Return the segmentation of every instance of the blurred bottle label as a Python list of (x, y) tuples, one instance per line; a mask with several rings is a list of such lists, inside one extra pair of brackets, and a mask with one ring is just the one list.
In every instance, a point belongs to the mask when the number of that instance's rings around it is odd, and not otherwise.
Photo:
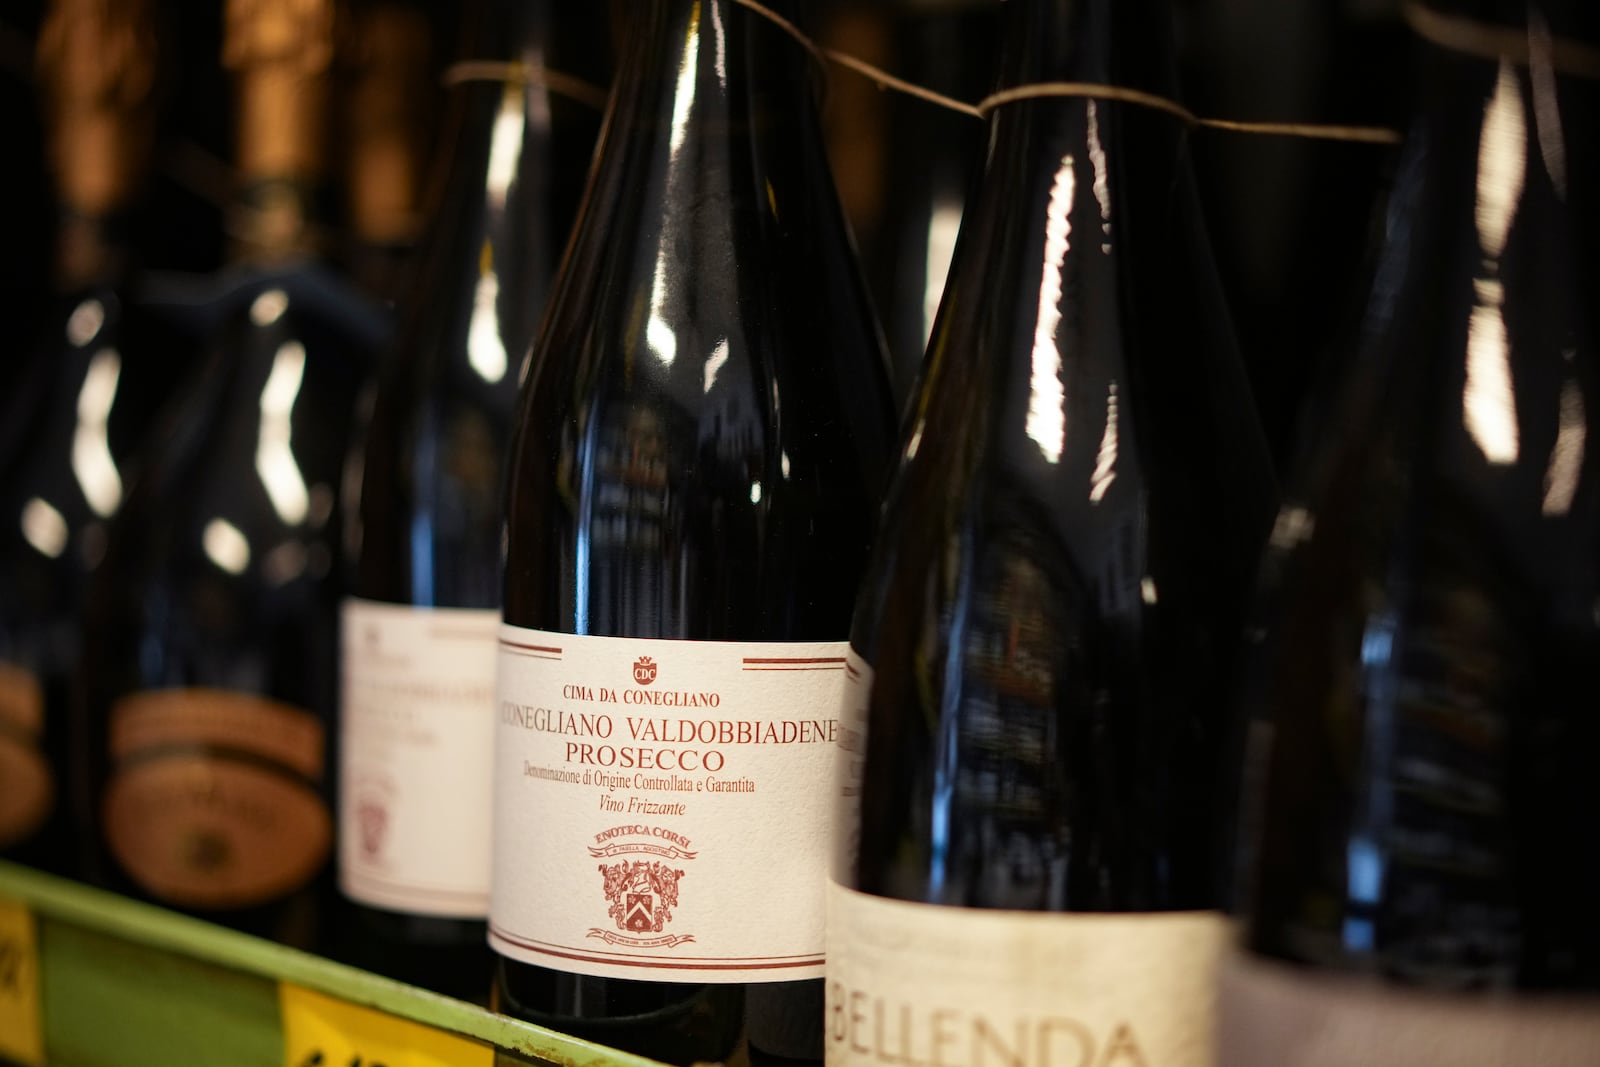
[(1221, 967), (1219, 1025), (1220, 1062), (1232, 1067), (1344, 1067), (1353, 1063), (1371, 1067), (1492, 1067), (1520, 1064), (1560, 1067), (1590, 1067), (1600, 1061), (1600, 998), (1494, 996), (1469, 993), (1434, 993), (1256, 959), (1239, 952), (1229, 952)]
[(332, 844), (332, 820), (318, 790), (324, 773), (323, 726), (308, 712), (251, 695), (210, 689), (193, 688), (142, 692), (119, 701), (111, 716), (112, 770), (105, 797), (105, 834), (118, 863), (152, 896), (175, 905), (202, 908), (241, 908), (271, 902), (307, 884), (326, 860)]
[(341, 719), (340, 882), (345, 894), (363, 903), (412, 913), (479, 919), (488, 911), (495, 691), (495, 650), (500, 618), (496, 610), (427, 609), (348, 599), (343, 610), (343, 693)]
[(828, 1064), (898, 1063), (967, 1067), (1004, 1063), (1018, 1067), (1208, 1067), (1212, 1064), (1215, 963), (1227, 932), (1224, 920), (1214, 913), (1105, 914), (1017, 912), (946, 907), (873, 897), (830, 882), (828, 894), (826, 1057)]
[(54, 805), (55, 791), (53, 777), (40, 749), (44, 725), (44, 704), (43, 691), (37, 676), (18, 666), (0, 662), (0, 849), (29, 838), (44, 822)]
[(496, 831), (490, 943), (503, 956), (550, 968), (605, 977), (706, 982), (795, 981), (822, 977), (822, 873), (827, 863), (833, 768), (848, 644), (706, 642), (584, 637), (504, 626), (500, 632), (495, 783)]

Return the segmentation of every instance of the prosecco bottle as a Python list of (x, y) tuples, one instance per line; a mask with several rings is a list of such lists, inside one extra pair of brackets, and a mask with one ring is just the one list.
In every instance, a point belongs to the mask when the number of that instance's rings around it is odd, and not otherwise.
[(353, 929), (362, 965), (472, 1000), (487, 998), (493, 969), (484, 927), (489, 895), (496, 639), (500, 619), (503, 470), (520, 373), (574, 217), (598, 131), (599, 109), (552, 92), (546, 70), (603, 85), (606, 41), (600, 7), (519, 0), (493, 0), (477, 8), (466, 59), (519, 63), (528, 73), (505, 81), (471, 81), (457, 86), (447, 132), (449, 173), (423, 267), (403, 305), (404, 325), (380, 381), (351, 499), (355, 584), (343, 607), (339, 872), (342, 891), (358, 907)]
[[(828, 916), (827, 1046), (830, 1063), (1211, 1064), (1213, 967), (1224, 938), (1218, 865), (1227, 691), (1251, 575), (1274, 508), (1274, 483), (1210, 257), (1190, 169), (1188, 128), (1165, 110), (1093, 95), (1015, 100), (992, 113), (984, 167), (969, 205), (851, 636)], [(1162, 0), (1012, 0), (1005, 15), (1001, 87), (1057, 82), (1108, 85), (1174, 99), (1170, 11)]]
[[(821, 148), (808, 53), (779, 26), (732, 0), (651, 0), (635, 9), (591, 184), (534, 357), (511, 448), (498, 680), (491, 944), (501, 957), (496, 995), (501, 1010), (672, 1063), (722, 1059), (740, 1034), (740, 984), (747, 989), (745, 1026), (755, 1058), (818, 1059), (821, 1053), (822, 916), (830, 774), (849, 618), (894, 440), (885, 359)], [(776, 13), (794, 19), (800, 4), (776, 3)]]
[(0, 856), (66, 873), (76, 869), (66, 795), (69, 681), (81, 667), (80, 623), (86, 584), (105, 553), (109, 522), (121, 505), (135, 450), (144, 438), (168, 384), (165, 365), (139, 350), (137, 319), (130, 304), (127, 220), (150, 155), (155, 90), (153, 11), (145, 2), (110, 5), (100, 0), (54, 0), (40, 31), (39, 62), (59, 212), (53, 300), (43, 338), (28, 352), (21, 387), (0, 407), (22, 450), (0, 473), (0, 715)]
[(301, 947), (316, 946), (333, 842), (330, 733), (337, 689), (339, 483), (359, 384), (368, 372), (371, 348), (382, 336), (382, 318), (316, 262), (313, 191), (320, 173), (326, 75), (332, 49), (332, 4), (315, 0), (289, 5), (230, 0), (223, 54), (236, 79), (241, 190), (233, 221), (239, 260), (217, 284), (215, 330), (207, 363), (184, 397), (178, 422), (150, 451), (147, 470), (119, 516), (92, 597), (82, 684), (84, 796), (100, 830), (100, 876), (116, 888)]
[(1600, 42), (1593, 5), (1552, 0), (1460, 1), (1423, 11), (1423, 77), (1362, 339), (1346, 358), (1336, 408), (1278, 517), (1265, 570), (1267, 616), (1243, 690), (1251, 735), (1244, 863), (1245, 943), (1223, 968), (1220, 1053), (1228, 1065), (1406, 1064), (1410, 1067), (1593, 1063), (1600, 1044), (1600, 856), (1588, 845), (1600, 792), (1591, 757), (1600, 744), (1593, 708), (1600, 689), (1600, 493), (1589, 421), (1600, 400), (1600, 342), (1594, 298), (1599, 277), (1600, 88), (1567, 65)]

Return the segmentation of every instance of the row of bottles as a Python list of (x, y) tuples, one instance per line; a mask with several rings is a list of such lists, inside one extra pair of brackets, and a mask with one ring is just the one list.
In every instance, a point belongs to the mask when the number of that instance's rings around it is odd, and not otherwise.
[[(898, 422), (890, 369), (823, 152), (812, 54), (738, 0), (651, 0), (630, 6), (604, 121), (537, 73), (606, 82), (602, 6), (503, 0), (485, 5), (465, 53), (522, 71), (456, 88), (442, 156), (449, 164), (421, 270), (394, 293), (398, 331), (380, 363), (383, 320), (317, 261), (313, 226), (332, 5), (232, 1), (226, 42), (241, 113), (239, 261), (213, 305), (210, 350), (123, 502), (120, 468), (102, 459), (119, 374), (111, 298), (78, 299), (65, 330), (85, 382), (70, 421), (32, 434), (30, 452), (67, 454), (96, 532), (77, 578), (38, 584), (62, 602), (0, 675), (0, 814), (58, 819), (37, 841), (82, 852), (55, 862), (134, 893), (675, 1064), (722, 1060), (744, 1039), (757, 1062), (1284, 1064), (1593, 1062), (1600, 931), (1584, 907), (1600, 885), (1582, 821), (1600, 798), (1585, 773), (1600, 612), (1587, 414), (1594, 393), (1595, 89), (1586, 66), (1600, 27), (1580, 0), (1436, 0), (1375, 294), (1312, 438), (1279, 491), (1216, 278), (1191, 168), (1193, 131), (1168, 112), (1092, 94), (1023, 99), (993, 110), (925, 358)], [(1166, 0), (1007, 0), (999, 84), (1100, 83), (1177, 98)], [(137, 70), (106, 66), (126, 100), (139, 100)], [(768, 0), (773, 13), (804, 25), (800, 0)], [(370, 232), (404, 233), (380, 210)]]

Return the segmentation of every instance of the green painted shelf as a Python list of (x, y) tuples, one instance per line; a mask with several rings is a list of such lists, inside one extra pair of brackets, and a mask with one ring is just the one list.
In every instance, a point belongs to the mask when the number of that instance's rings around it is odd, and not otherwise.
[[(38, 950), (38, 991), (46, 1063), (51, 1067), (292, 1067), (286, 1048), (280, 990), (285, 984), (479, 1043), (482, 1062), (552, 1064), (567, 1067), (660, 1067), (652, 1061), (525, 1023), (302, 952), (21, 867), (0, 862), (0, 905), (20, 904), (32, 914)], [(417, 1061), (453, 1067), (447, 1059)]]

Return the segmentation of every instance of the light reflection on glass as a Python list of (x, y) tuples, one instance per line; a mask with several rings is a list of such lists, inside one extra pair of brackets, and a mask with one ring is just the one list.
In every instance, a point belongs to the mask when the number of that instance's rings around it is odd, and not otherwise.
[(296, 539), (282, 543), (268, 553), (262, 561), (262, 574), (268, 583), (275, 586), (287, 584), (305, 573), (307, 566), (308, 554), (304, 545)]
[(509, 81), (504, 88), (500, 109), (496, 115), (491, 134), (490, 152), (486, 174), (486, 190), (495, 209), (502, 208), (514, 179), (526, 124), (525, 93), (519, 84)]
[[(1575, 498), (1582, 470), (1587, 431), (1586, 414), (1581, 387), (1575, 380), (1570, 379), (1563, 384), (1560, 399), (1558, 430), (1545, 478), (1545, 493), (1541, 510), (1545, 516), (1558, 517), (1569, 513)], [(1565, 357), (1570, 361), (1574, 353), (1568, 352)]]
[(202, 533), (202, 547), (209, 560), (228, 574), (239, 575), (248, 567), (251, 555), (248, 541), (237, 527), (222, 518), (214, 518), (208, 522)]
[(69, 317), (66, 326), (66, 335), (69, 343), (76, 347), (83, 347), (93, 340), (103, 325), (105, 317), (104, 307), (98, 300), (88, 299), (77, 305)]
[(1113, 380), (1109, 386), (1105, 429), (1091, 481), (1090, 499), (1092, 503), (1100, 503), (1116, 477), (1115, 467), (1118, 456), (1119, 429), (1118, 420), (1117, 385)]
[(298, 525), (306, 519), (309, 509), (309, 493), (291, 447), (291, 413), (303, 382), (306, 357), (305, 347), (295, 340), (280, 345), (259, 402), (260, 425), (256, 458), (256, 470), (278, 516), (288, 526)]
[(77, 401), (77, 417), (72, 446), (71, 465), (86, 500), (97, 515), (107, 518), (113, 514), (121, 503), (123, 486), (109, 443), (108, 422), (119, 382), (121, 365), (119, 354), (110, 348), (100, 351), (90, 360)]
[(1517, 78), (1509, 62), (1502, 64), (1495, 93), (1486, 108), (1478, 164), (1476, 220), (1484, 261), (1475, 285), (1477, 303), (1469, 320), (1466, 382), (1463, 397), (1465, 427), (1491, 464), (1508, 465), (1517, 462), (1520, 445), (1510, 368), (1507, 331), (1503, 313), (1504, 289), (1498, 278), (1498, 263), (1526, 183), (1527, 133)]
[(1105, 152), (1100, 142), (1097, 105), (1096, 101), (1090, 99), (1087, 103), (1087, 129), (1088, 149), (1094, 174), (1093, 192), (1100, 209), (1104, 241), (1101, 246), (1103, 252), (1109, 254), (1111, 250), (1111, 202), (1107, 160)]
[(480, 275), (476, 285), (466, 345), (469, 363), (475, 372), (487, 383), (495, 384), (503, 380), (510, 363), (503, 343), (498, 317), (499, 281), (494, 269), (491, 244), (485, 240), (480, 257)]
[(260, 294), (252, 304), (250, 313), (252, 321), (255, 325), (262, 327), (268, 326), (279, 320), (287, 309), (289, 301), (287, 293), (280, 289), (270, 289)]
[[(670, 366), (677, 357), (676, 334), (661, 316), (666, 302), (669, 265), (669, 251), (673, 246), (674, 227), (670, 215), (664, 222), (653, 275), (649, 319), (646, 326), (646, 340), (662, 364)], [(685, 140), (689, 118), (694, 104), (697, 48), (685, 48), (683, 64), (678, 72), (669, 142), (672, 159), (669, 169), (669, 183), (674, 182), (680, 171), (678, 156)], [(692, 11), (687, 34), (691, 40), (699, 34), (701, 6), (697, 1)]]
[(751, 482), (749, 498), (752, 504), (759, 504), (762, 498), (762, 487), (760, 482)]
[(1536, 132), (1546, 169), (1559, 199), (1565, 200), (1567, 193), (1566, 153), (1561, 123), (1553, 51), (1553, 39), (1547, 21), (1537, 9), (1528, 12), (1530, 57), (1529, 67)]
[(925, 345), (931, 338), (934, 322), (946, 283), (963, 214), (963, 205), (959, 199), (936, 202), (930, 215), (926, 244), (925, 271), (922, 313), (922, 337)]
[(1384, 861), (1381, 851), (1365, 835), (1352, 838), (1347, 849), (1347, 891), (1351, 900), (1364, 903), (1375, 903), (1379, 902), (1382, 886)]
[(904, 459), (908, 461), (915, 458), (919, 450), (923, 435), (923, 427), (920, 419), (916, 424), (913, 432), (906, 446)]
[(1158, 602), (1158, 593), (1156, 585), (1152, 577), (1146, 576), (1140, 580), (1141, 599), (1148, 606), (1155, 606)]
[[(713, 4), (711, 8), (712, 22), (712, 34), (715, 47), (714, 63), (719, 83), (723, 88), (727, 87), (726, 38), (721, 16), (721, 12), (717, 5)], [(696, 12), (696, 21), (699, 16)]]
[(711, 356), (707, 361), (704, 371), (704, 392), (709, 394), (714, 384), (718, 373), (730, 356), (729, 342), (725, 338), (716, 345)]
[(1305, 540), (1309, 539), (1314, 531), (1315, 519), (1311, 512), (1300, 506), (1285, 506), (1278, 514), (1269, 540), (1274, 549), (1287, 550)]
[(34, 497), (27, 502), (20, 517), (23, 536), (32, 547), (45, 556), (53, 559), (59, 557), (65, 549), (69, 538), (69, 529), (65, 519), (58, 510), (41, 498)]
[(1060, 304), (1063, 297), (1063, 269), (1070, 246), (1071, 224), (1070, 213), (1076, 190), (1073, 155), (1063, 157), (1052, 188), (1047, 210), (1044, 266), (1039, 295), (1039, 310), (1035, 328), (1026, 433), (1037, 445), (1047, 461), (1053, 464), (1059, 462), (1065, 443), (1065, 392), (1061, 377), (1062, 359), (1054, 337), (1062, 319)]

